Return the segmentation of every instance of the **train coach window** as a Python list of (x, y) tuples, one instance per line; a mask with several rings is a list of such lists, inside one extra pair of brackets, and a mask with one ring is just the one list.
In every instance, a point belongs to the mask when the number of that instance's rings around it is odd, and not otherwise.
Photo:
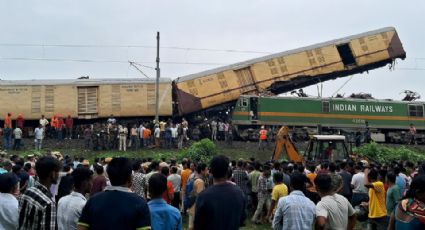
[(347, 44), (344, 44), (337, 46), (337, 49), (339, 53), (341, 58), (344, 65), (345, 66), (351, 65), (355, 65), (356, 63), (356, 62), (351, 49), (349, 45), (349, 43), (345, 43)]
[(243, 98), (241, 104), (242, 107), (247, 107), (249, 103), (247, 98)]
[(414, 117), (423, 117), (423, 105), (409, 105), (409, 116)]
[(330, 102), (328, 101), (322, 101), (322, 112), (325, 113), (329, 113), (330, 111)]

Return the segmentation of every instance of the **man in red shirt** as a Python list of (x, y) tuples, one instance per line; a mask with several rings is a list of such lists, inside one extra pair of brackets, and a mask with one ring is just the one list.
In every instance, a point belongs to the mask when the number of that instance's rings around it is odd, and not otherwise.
[(24, 119), (23, 115), (21, 114), (19, 114), (16, 120), (16, 126), (22, 129), (23, 130), (25, 120)]
[(73, 125), (73, 119), (69, 114), (65, 122), (66, 126), (66, 138), (71, 139), (72, 139)]
[(11, 113), (8, 113), (6, 117), (5, 116), (4, 125), (3, 135), (4, 141), (4, 149), (9, 150), (12, 148), (12, 122)]

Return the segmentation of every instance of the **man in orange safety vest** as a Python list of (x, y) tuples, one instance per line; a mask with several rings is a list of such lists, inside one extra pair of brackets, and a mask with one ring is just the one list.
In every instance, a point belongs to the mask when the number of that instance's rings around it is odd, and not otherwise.
[(260, 150), (264, 150), (266, 145), (267, 137), (267, 131), (264, 126), (261, 126), (261, 129), (259, 133), (259, 142), (258, 149)]

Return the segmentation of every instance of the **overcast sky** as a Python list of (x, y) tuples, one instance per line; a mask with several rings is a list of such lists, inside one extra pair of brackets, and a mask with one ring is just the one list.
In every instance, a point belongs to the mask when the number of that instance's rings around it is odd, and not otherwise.
[[(188, 0), (171, 1), (154, 0), (150, 1), (128, 0), (113, 1), (109, 0), (46, 0), (12, 1), (0, 0), (0, 78), (9, 80), (20, 79), (43, 79), (74, 78), (87, 75), (91, 78), (109, 78), (144, 77), (141, 73), (129, 66), (128, 61), (134, 61), (141, 64), (140, 69), (151, 78), (155, 77), (155, 71), (149, 67), (155, 67), (156, 45), (156, 32), (161, 31), (161, 77), (174, 78), (253, 58), (314, 44), (388, 26), (395, 26), (408, 56), (404, 61), (399, 60), (394, 70), (390, 71), (387, 67), (371, 71), (367, 74), (355, 75), (339, 92), (348, 95), (354, 92), (368, 92), (377, 98), (401, 99), (400, 91), (407, 89), (416, 91), (425, 97), (425, 36), (423, 28), (425, 24), (425, 0), (398, 1), (394, 0), (328, 0), (324, 1), (308, 0), (259, 0), (255, 1), (243, 0), (220, 0), (210, 1)], [(323, 83), (323, 96), (330, 96), (350, 78), (343, 78)], [(317, 96), (317, 86), (306, 88), (307, 93)]]

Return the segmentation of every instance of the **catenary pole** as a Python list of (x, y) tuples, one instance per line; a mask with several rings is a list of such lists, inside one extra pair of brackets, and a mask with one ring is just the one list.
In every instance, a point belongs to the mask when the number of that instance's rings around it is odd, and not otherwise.
[(155, 98), (156, 102), (155, 111), (155, 122), (158, 123), (159, 123), (159, 87), (160, 69), (159, 64), (160, 60), (159, 55), (159, 48), (160, 34), (161, 33), (157, 32), (157, 52), (156, 65), (157, 63), (156, 70), (156, 94)]

